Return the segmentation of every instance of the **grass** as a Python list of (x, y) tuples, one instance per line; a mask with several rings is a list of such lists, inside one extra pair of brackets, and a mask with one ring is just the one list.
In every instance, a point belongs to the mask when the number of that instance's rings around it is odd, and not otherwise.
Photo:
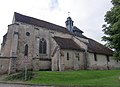
[(19, 80), (23, 81), (24, 80), (28, 80), (32, 79), (33, 75), (32, 71), (27, 71), (26, 75), (27, 74), (25, 79), (25, 71), (21, 71), (23, 72), (20, 72), (13, 74), (7, 76), (4, 80), (8, 81)]
[(98, 70), (96, 71), (92, 70), (94, 71), (90, 70), (92, 71), (88, 70), (83, 70), (79, 71), (67, 71), (63, 72), (43, 71), (34, 71), (34, 76), (35, 74), (34, 78), (26, 82), (28, 83), (35, 84), (56, 85), (72, 86), (109, 86), (116, 87), (116, 86), (120, 87), (120, 80), (118, 78), (120, 75), (120, 70)]

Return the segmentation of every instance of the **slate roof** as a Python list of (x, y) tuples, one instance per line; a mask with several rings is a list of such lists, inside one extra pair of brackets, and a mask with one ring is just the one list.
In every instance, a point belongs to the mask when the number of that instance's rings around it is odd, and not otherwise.
[(31, 17), (17, 13), (15, 11), (14, 15), (15, 19), (15, 22), (21, 22), (29, 24), (34, 25), (48, 29), (49, 29), (62, 32), (65, 33), (70, 33), (66, 28), (58, 25), (56, 25), (52, 23), (47, 22), (42, 20)]
[(92, 39), (88, 38), (89, 42), (88, 47), (88, 51), (94, 53), (100, 54), (111, 55), (113, 54), (113, 51), (110, 49), (101, 44), (96, 41)]
[(60, 48), (64, 49), (68, 49), (75, 50), (84, 51), (84, 49), (83, 49), (71, 39), (67, 38), (55, 37), (54, 38), (54, 39), (60, 47)]

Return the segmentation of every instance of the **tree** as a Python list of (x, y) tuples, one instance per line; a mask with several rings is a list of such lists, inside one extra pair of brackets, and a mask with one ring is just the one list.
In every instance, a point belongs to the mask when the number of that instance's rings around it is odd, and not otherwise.
[(103, 41), (106, 41), (107, 42), (106, 45), (114, 50), (114, 55), (116, 59), (120, 59), (120, 0), (112, 0), (111, 2), (113, 6), (109, 12), (108, 10), (105, 16), (105, 19), (104, 19), (107, 24), (104, 24), (103, 27), (103, 31), (105, 35), (105, 36), (102, 37)]

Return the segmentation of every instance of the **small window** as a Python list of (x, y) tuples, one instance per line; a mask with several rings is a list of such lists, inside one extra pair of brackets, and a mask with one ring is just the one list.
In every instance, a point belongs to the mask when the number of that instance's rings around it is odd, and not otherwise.
[(26, 43), (25, 47), (24, 56), (28, 56), (28, 45)]
[(3, 67), (1, 63), (0, 67), (2, 68)]
[(109, 56), (107, 54), (106, 59), (107, 57), (107, 62), (110, 62)]
[(77, 59), (78, 57), (78, 62), (80, 60), (79, 53), (76, 53), (75, 55)]
[(69, 60), (69, 53), (67, 53), (67, 60)]
[(94, 52), (94, 60), (97, 61), (97, 56)]
[(80, 58), (78, 55), (78, 60), (79, 62)]
[(26, 32), (26, 36), (30, 36), (30, 33), (28, 32)]

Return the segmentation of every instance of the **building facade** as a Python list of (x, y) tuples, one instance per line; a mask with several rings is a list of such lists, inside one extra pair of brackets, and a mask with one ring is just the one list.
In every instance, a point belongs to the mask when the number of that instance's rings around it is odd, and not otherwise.
[(58, 71), (71, 70), (92, 69), (108, 69), (119, 68), (120, 66), (120, 62), (115, 60), (112, 56), (113, 52), (113, 51), (99, 43), (94, 40), (87, 37), (83, 35), (83, 31), (82, 31), (75, 26), (73, 24), (71, 17), (68, 17), (65, 23), (67, 28), (57, 25), (41, 20), (31, 17), (20, 14), (15, 12), (14, 15), (12, 24), (8, 25), (8, 29), (7, 33), (3, 36), (3, 41), (1, 45), (0, 66), (0, 73), (12, 73), (20, 70), (24, 70), (26, 65), (27, 69), (38, 70), (47, 70)]

